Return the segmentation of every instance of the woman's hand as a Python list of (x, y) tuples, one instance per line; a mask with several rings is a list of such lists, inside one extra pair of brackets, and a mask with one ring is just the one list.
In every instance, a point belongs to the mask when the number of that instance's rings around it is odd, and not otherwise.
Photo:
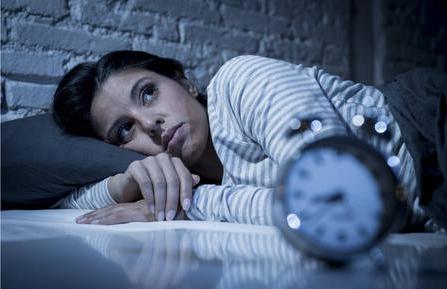
[(192, 196), (192, 187), (198, 184), (200, 180), (200, 176), (191, 174), (179, 157), (172, 157), (166, 153), (161, 153), (154, 156), (150, 156), (142, 160), (132, 162), (124, 173), (115, 175), (108, 180), (108, 190), (111, 195), (118, 203), (135, 201), (142, 197), (146, 200), (148, 212), (154, 214), (160, 222), (165, 219), (173, 221), (180, 200), (184, 210), (188, 210), (191, 204)]
[[(116, 204), (90, 212), (75, 219), (77, 224), (93, 224), (108, 225), (132, 222), (142, 222), (155, 221), (155, 217), (154, 214), (150, 213), (146, 204), (146, 200), (140, 200), (136, 202)], [(186, 214), (181, 209), (176, 218), (178, 220), (187, 220)]]
[(145, 200), (141, 200), (136, 202), (130, 203), (125, 203), (112, 205), (108, 207), (102, 208), (91, 212), (76, 218), (76, 223), (81, 224), (96, 224), (107, 225), (123, 223), (134, 222), (140, 222), (153, 221), (155, 220), (154, 215), (150, 213), (146, 205)]

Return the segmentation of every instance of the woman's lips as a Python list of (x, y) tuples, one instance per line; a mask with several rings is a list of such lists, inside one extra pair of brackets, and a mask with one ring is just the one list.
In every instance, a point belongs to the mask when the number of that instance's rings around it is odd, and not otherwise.
[(175, 131), (173, 135), (167, 145), (167, 149), (166, 152), (169, 153), (179, 156), (181, 155), (181, 147), (183, 143), (184, 139), (184, 124), (181, 124)]

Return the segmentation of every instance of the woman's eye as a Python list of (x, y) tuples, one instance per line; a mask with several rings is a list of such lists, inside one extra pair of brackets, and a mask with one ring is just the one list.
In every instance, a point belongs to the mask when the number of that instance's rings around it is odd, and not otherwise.
[(143, 105), (145, 105), (149, 103), (154, 100), (156, 89), (153, 85), (148, 85), (143, 89), (141, 93), (141, 97)]
[(122, 144), (128, 142), (132, 134), (132, 132), (133, 124), (130, 122), (128, 122), (123, 124), (118, 128), (117, 135), (117, 142), (118, 144)]

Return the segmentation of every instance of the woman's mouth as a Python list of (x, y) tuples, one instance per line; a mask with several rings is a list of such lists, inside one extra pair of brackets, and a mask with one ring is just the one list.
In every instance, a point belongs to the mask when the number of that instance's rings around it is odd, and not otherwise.
[(176, 128), (171, 138), (167, 144), (167, 147), (166, 152), (170, 154), (173, 154), (177, 156), (181, 156), (181, 150), (184, 140), (184, 133), (185, 135), (184, 128), (184, 124), (182, 124)]

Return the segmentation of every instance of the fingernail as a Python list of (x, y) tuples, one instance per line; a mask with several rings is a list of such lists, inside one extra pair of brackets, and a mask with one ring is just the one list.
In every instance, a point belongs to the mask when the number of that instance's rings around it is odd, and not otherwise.
[(191, 202), (190, 199), (184, 199), (182, 202), (182, 206), (185, 211), (189, 210), (190, 206), (191, 206)]
[(155, 214), (155, 210), (154, 205), (150, 205), (149, 207), (149, 211), (151, 214)]
[(194, 174), (193, 176), (194, 182), (194, 184), (198, 184), (200, 181), (200, 176)]
[(166, 219), (169, 221), (173, 220), (175, 216), (175, 211), (173, 210), (169, 210), (166, 215)]
[(157, 220), (159, 221), (163, 221), (164, 219), (164, 213), (165, 212), (161, 211), (157, 214)]

